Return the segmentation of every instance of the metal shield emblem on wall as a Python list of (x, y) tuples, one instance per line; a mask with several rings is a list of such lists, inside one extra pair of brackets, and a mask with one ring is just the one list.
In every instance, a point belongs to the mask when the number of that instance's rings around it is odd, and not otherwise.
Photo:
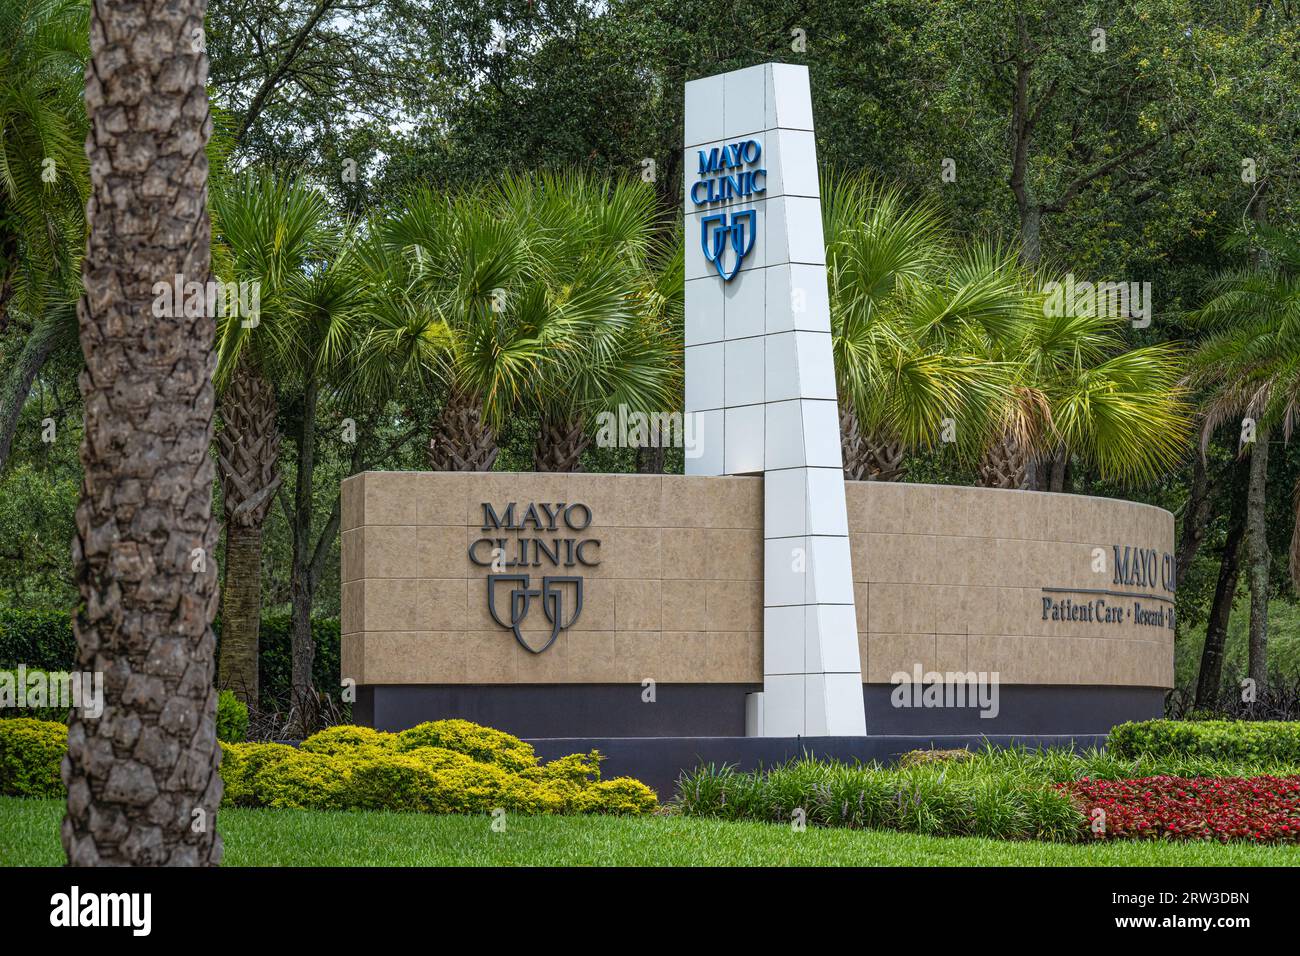
[[(501, 626), (510, 629), (521, 646), (535, 654), (543, 652), (555, 642), (561, 632), (576, 623), (581, 613), (583, 601), (583, 578), (579, 576), (543, 576), (541, 588), (532, 588), (529, 574), (489, 574), (487, 578), (488, 608), (493, 619)], [(527, 618), (534, 600), (540, 600), (544, 617), (550, 625), (549, 634), (540, 646), (535, 646), (521, 630), (521, 626)], [(502, 604), (508, 610), (504, 617), (500, 610)], [(502, 596), (500, 605), (497, 599)]]
[[(744, 257), (752, 250), (756, 236), (757, 212), (751, 209), (732, 213), (729, 218), (727, 213), (712, 214), (701, 218), (701, 244), (704, 255), (714, 266), (720, 277), (725, 281), (730, 281), (738, 272)], [(727, 269), (723, 262), (727, 259), (728, 244), (734, 254), (731, 268)]]

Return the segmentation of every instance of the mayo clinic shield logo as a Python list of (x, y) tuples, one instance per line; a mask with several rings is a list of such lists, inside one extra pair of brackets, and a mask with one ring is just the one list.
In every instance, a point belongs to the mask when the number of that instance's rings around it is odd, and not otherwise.
[[(512, 631), (518, 643), (531, 653), (539, 654), (548, 649), (556, 640), (561, 632), (576, 623), (581, 613), (583, 602), (583, 577), (577, 576), (543, 575), (540, 588), (532, 588), (530, 575), (495, 573), (487, 576), (488, 608), (491, 616), (499, 625)], [(540, 599), (543, 615), (550, 626), (549, 635), (540, 646), (535, 646), (521, 631), (520, 627), (528, 616), (534, 599)], [(502, 603), (509, 611), (504, 618), (500, 612), (499, 595)]]
[[(701, 220), (701, 245), (705, 258), (712, 264), (723, 281), (730, 281), (737, 273), (745, 256), (753, 249), (757, 225), (757, 212), (753, 209), (731, 213), (720, 213), (704, 216)], [(732, 263), (729, 269), (724, 263), (728, 259)]]

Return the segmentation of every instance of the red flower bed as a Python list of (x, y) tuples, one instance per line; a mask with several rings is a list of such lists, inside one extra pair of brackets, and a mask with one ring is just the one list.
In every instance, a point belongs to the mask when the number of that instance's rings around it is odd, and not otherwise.
[[(1276, 842), (1300, 843), (1300, 776), (1236, 778), (1187, 778), (1162, 776), (1122, 780), (1084, 780), (1056, 785), (1068, 792), (1087, 818), (1092, 837), (1099, 839), (1159, 839)], [(1105, 813), (1095, 826), (1097, 807)]]

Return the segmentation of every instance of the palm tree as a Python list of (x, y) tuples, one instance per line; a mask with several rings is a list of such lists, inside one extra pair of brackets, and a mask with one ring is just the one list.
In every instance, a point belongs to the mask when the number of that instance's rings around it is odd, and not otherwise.
[(1046, 277), (1026, 272), (1014, 251), (978, 241), (958, 248), (945, 233), (935, 209), (926, 202), (908, 205), (899, 191), (860, 177), (826, 182), (823, 192), (834, 353), (841, 392), (841, 430), (847, 478), (891, 480), (900, 476), (907, 451), (951, 440), (960, 456), (977, 459), (981, 485), (1012, 488), (1037, 486), (1031, 467), (1041, 457), (1078, 455), (1108, 478), (1148, 481), (1178, 460), (1188, 428), (1175, 351), (1167, 345), (1125, 350), (1118, 319), (1060, 314), (1047, 307)]
[[(1208, 328), (1210, 334), (1201, 342), (1192, 361), (1190, 381), (1209, 390), (1203, 416), (1202, 452), (1214, 431), (1229, 421), (1243, 421), (1240, 455), (1250, 455), (1245, 527), (1251, 600), (1248, 675), (1262, 686), (1267, 680), (1268, 607), (1270, 554), (1266, 538), (1266, 498), (1269, 438), (1279, 426), (1288, 441), (1300, 410), (1300, 244), (1295, 235), (1258, 224), (1253, 238), (1241, 232), (1231, 239), (1228, 247), (1236, 250), (1255, 243), (1261, 253), (1249, 267), (1224, 271), (1207, 286), (1208, 301), (1194, 316)], [(1300, 587), (1300, 516), (1298, 512), (1291, 540), (1289, 569), (1293, 587)], [(1300, 497), (1293, 498), (1300, 510)]]
[(673, 392), (673, 353), (662, 327), (663, 306), (649, 262), (654, 243), (657, 217), (653, 190), (638, 181), (605, 179), (577, 173), (507, 178), (501, 186), (502, 213), (528, 235), (529, 265), (523, 282), (528, 290), (514, 319), (526, 328), (565, 330), (563, 335), (552, 334), (555, 353), (545, 357), (525, 394), (525, 404), (538, 415), (539, 430), (534, 449), (534, 468), (539, 471), (575, 471), (590, 441), (591, 415), (606, 411), (656, 412), (664, 410)]
[(219, 359), (217, 371), (222, 427), (217, 436), (218, 460), (225, 515), (226, 554), (222, 595), (222, 635), (218, 673), (220, 686), (228, 687), (249, 704), (258, 703), (259, 632), (261, 611), (261, 555), (264, 523), (282, 481), (278, 461), (282, 438), (275, 381), (294, 381), (296, 371), (287, 355), (294, 338), (305, 332), (300, 307), (293, 294), (302, 276), (322, 257), (329, 243), (329, 206), (321, 194), (299, 182), (247, 175), (214, 192), (212, 206), (226, 262), (225, 277), (234, 282), (257, 283), (261, 301), (256, 318), (233, 312), (222, 317), (219, 333)]
[[(498, 452), (497, 433), (509, 415), (525, 400), (555, 391), (544, 384), (562, 382), (567, 368), (570, 388), (582, 386), (581, 377), (607, 368), (613, 347), (628, 348), (616, 331), (628, 323), (630, 280), (613, 251), (598, 252), (594, 221), (584, 221), (554, 179), (517, 179), (444, 197), (424, 189), (406, 198), (399, 209), (378, 218), (360, 255), (374, 284), (374, 324), (363, 352), (367, 388), (390, 391), (402, 382), (419, 386), (438, 384), (447, 396), (432, 430), (429, 460), (435, 470), (490, 471)], [(546, 417), (545, 428), (556, 436), (556, 463), (575, 462), (583, 443), (580, 420), (588, 394), (535, 406)], [(590, 367), (578, 373), (583, 347)], [(585, 343), (582, 338), (598, 328), (601, 333)]]
[(404, 197), (396, 208), (377, 217), (358, 253), (373, 290), (373, 323), (362, 351), (362, 375), (371, 387), (391, 391), (408, 382), (420, 387), (442, 384), (447, 397), (433, 426), (429, 446), (429, 463), (434, 470), (489, 471), (498, 455), (497, 432), (507, 409), (513, 407), (536, 363), (536, 345), (505, 317), (513, 303), (509, 291), (523, 271), (526, 252), (521, 234), (491, 214), (483, 189), (445, 198), (424, 188)]
[[(1014, 321), (1024, 309), (1022, 297), (996, 256), (958, 256), (935, 208), (928, 202), (908, 204), (899, 190), (863, 177), (825, 180), (823, 194), (834, 359), (841, 396), (841, 435), (846, 477), (853, 480), (898, 480), (908, 451), (951, 439), (959, 453), (970, 455), (981, 446), (988, 428), (989, 409), (995, 408), (1007, 386), (1003, 365), (987, 356), (986, 328), (1001, 329)], [(945, 418), (956, 426), (945, 434)]]
[(76, 265), (85, 243), (84, 209), (88, 179), (84, 148), (86, 121), (81, 100), (84, 66), (88, 53), (88, 7), (84, 0), (0, 0), (0, 34), (6, 38), (0, 57), (0, 334), (13, 325), (21, 336), (21, 347), (0, 392), (0, 470), (7, 460), (20, 413), (36, 377), (59, 341), (75, 342), (75, 322), (65, 321), (80, 291)]
[[(86, 366), (81, 378), (85, 430), (80, 452), (84, 473), (73, 553), (82, 604), (74, 617), (80, 670), (104, 672), (104, 712), (95, 720), (73, 711), (62, 771), (69, 795), (61, 842), (72, 865), (215, 865), (221, 858), (215, 815), (223, 793), (215, 729), (214, 644), (216, 522), (211, 514), (215, 320), (204, 308), (157, 308), (156, 282), (208, 282), (210, 266), (206, 145), (211, 127), (206, 98), (207, 56), (187, 43), (142, 43), (140, 10), (109, 2), (93, 5), (90, 30), (96, 41), (86, 76), (85, 101), (92, 131), (87, 147), (90, 160), (89, 241), (82, 265), (80, 335)], [(204, 21), (204, 3), (181, 1), (151, 10), (150, 27), (173, 39)]]
[[(684, 369), (683, 365), (685, 256), (684, 252), (685, 230), (676, 228), (659, 234), (650, 254), (648, 280), (638, 294), (637, 313), (644, 317), (643, 331), (667, 349), (668, 385), (669, 400), (664, 407), (667, 412), (680, 414), (684, 405)], [(636, 468), (639, 473), (659, 474), (664, 472), (668, 437), (651, 433), (636, 450)]]
[[(313, 529), (313, 502), (318, 420), (322, 401), (348, 390), (357, 407), (369, 407), (370, 397), (354, 380), (362, 332), (375, 301), (357, 258), (357, 231), (349, 224), (336, 222), (324, 195), (303, 181), (245, 177), (219, 193), (214, 204), (234, 277), (261, 283), (261, 310), (256, 324), (228, 315), (221, 324), (219, 382), (223, 387), (222, 467), (228, 517), (227, 587), (233, 592), (226, 606), (236, 615), (230, 658), (226, 658), (227, 625), (223, 616), (223, 660), (229, 660), (231, 684), (255, 688), (260, 596), (260, 542), (266, 511), (278, 497), (289, 524), (292, 543), (291, 600), (292, 712), (299, 728), (306, 733), (315, 719), (316, 696), (312, 676), (315, 649), (310, 620), (314, 597), (340, 522), (338, 495), (324, 527)], [(295, 479), (291, 498), (280, 494), (276, 461), (282, 435), (287, 434), (295, 449)], [(349, 474), (361, 467), (363, 439), (353, 445)], [(275, 409), (286, 406), (286, 429)]]
[[(1190, 411), (1179, 383), (1181, 368), (1178, 349), (1169, 342), (1130, 350), (1122, 338), (1123, 320), (1094, 310), (1092, 315), (1056, 314), (1065, 310), (1047, 308), (1047, 281), (1041, 276), (1027, 280), (1025, 320), (991, 341), (995, 356), (1011, 366), (1013, 389), (999, 412), (1000, 424), (995, 440), (988, 446), (980, 463), (981, 484), (991, 487), (1063, 490), (1063, 484), (1046, 485), (1042, 468), (1034, 475), (1033, 466), (1050, 456), (1067, 462), (1071, 454), (1095, 467), (1104, 479), (1148, 483), (1176, 464), (1183, 452), (1190, 429)], [(1052, 480), (1063, 483), (1063, 467)]]

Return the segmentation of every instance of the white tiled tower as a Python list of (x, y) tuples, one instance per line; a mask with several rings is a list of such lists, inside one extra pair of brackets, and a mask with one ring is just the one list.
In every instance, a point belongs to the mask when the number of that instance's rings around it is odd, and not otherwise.
[(685, 324), (685, 411), (695, 414), (703, 454), (685, 460), (688, 475), (764, 474), (764, 691), (752, 722), (764, 736), (848, 736), (866, 733), (848, 536), (825, 261), (808, 68), (774, 62), (686, 83), (685, 118), (686, 259)]

